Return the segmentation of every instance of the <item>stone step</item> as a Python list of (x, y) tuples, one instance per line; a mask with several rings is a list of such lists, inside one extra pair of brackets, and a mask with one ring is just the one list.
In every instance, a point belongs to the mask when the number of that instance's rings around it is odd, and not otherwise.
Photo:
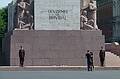
[[(0, 66), (0, 71), (87, 71), (87, 66), (27, 66), (23, 67), (15, 66)], [(95, 66), (94, 70), (96, 71), (100, 71), (113, 70), (120, 70), (120, 66), (109, 66), (105, 67)]]
[[(87, 30), (46, 30), (48, 31), (44, 30), (39, 30), (33, 31), (35, 30), (28, 30), (30, 31), (26, 30), (13, 30), (12, 35), (23, 36), (25, 34), (32, 36), (31, 35), (33, 36), (37, 34), (35, 33), (41, 33), (45, 34), (45, 32), (47, 36), (47, 34), (50, 35), (49, 33), (53, 33), (51, 34), (56, 33), (59, 35), (60, 33), (61, 35), (65, 34), (70, 35), (74, 33), (74, 34), (79, 32), (83, 34), (87, 34), (85, 35), (90, 34), (92, 34), (93, 36), (96, 35), (100, 36), (99, 35), (101, 36), (102, 35), (102, 31), (101, 30), (97, 31), (99, 30), (91, 30), (93, 31), (89, 30), (85, 31)], [(10, 34), (10, 33), (9, 32), (9, 34)]]

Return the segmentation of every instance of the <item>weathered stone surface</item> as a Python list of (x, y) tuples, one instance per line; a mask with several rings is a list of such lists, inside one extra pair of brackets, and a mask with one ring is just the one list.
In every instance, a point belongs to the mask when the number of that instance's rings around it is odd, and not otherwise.
[(94, 61), (95, 65), (99, 65), (99, 58), (98, 53), (102, 45), (103, 47), (104, 45), (104, 36), (103, 36), (101, 31), (94, 30), (92, 31), (82, 31), (84, 30), (76, 31), (62, 31), (58, 30), (50, 31), (43, 31), (37, 30), (39, 31), (32, 30), (34, 31), (20, 30), (15, 30), (12, 35), (10, 39), (11, 39), (9, 46), (8, 43), (4, 47), (8, 46), (9, 48), (10, 46), (10, 52), (7, 51), (8, 48), (6, 49), (5, 50), (8, 55), (7, 56), (8, 60), (10, 56), (10, 65), (19, 65), (19, 63), (18, 52), (21, 45), (22, 45), (26, 52), (25, 63), (25, 65), (31, 65), (29, 66), (38, 65), (50, 65), (48, 66), (57, 65), (61, 65), (78, 66), (82, 66), (86, 65), (85, 54), (88, 49), (94, 53)]
[(35, 30), (80, 30), (80, 1), (82, 0), (34, 0), (34, 14)]

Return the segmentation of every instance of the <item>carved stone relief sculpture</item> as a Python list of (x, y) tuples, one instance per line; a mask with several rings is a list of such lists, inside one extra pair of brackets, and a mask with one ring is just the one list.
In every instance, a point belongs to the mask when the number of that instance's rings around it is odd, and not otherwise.
[(33, 16), (30, 12), (30, 3), (28, 1), (22, 0), (17, 4), (18, 10), (18, 20), (17, 18), (18, 22), (18, 27), (19, 29), (23, 29), (32, 30), (33, 28)]
[[(91, 30), (94, 29), (98, 30), (98, 27), (96, 23), (96, 12), (97, 8), (96, 5), (96, 1), (94, 0), (90, 0), (90, 3), (88, 3), (88, 7), (81, 10), (82, 11), (81, 16), (81, 29), (87, 30)], [(84, 21), (85, 17), (87, 19), (88, 20)], [(83, 17), (84, 17), (84, 18), (83, 19)], [(87, 25), (86, 26), (86, 24), (87, 24)], [(88, 27), (88, 25), (89, 25), (89, 26)]]

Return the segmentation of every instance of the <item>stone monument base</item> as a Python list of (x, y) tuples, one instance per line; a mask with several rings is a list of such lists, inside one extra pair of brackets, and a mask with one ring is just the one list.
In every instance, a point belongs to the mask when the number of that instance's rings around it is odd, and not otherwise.
[(95, 65), (99, 65), (99, 56), (98, 54), (101, 47), (102, 45), (104, 48), (104, 36), (102, 35), (102, 31), (98, 30), (91, 30), (87, 31), (83, 30), (66, 31), (54, 30), (43, 31), (39, 30), (33, 30), (29, 31), (25, 30), (15, 30), (11, 33), (8, 33), (8, 35), (6, 35), (6, 37), (3, 42), (3, 50), (5, 54), (5, 61), (7, 65), (15, 66), (19, 65), (19, 52), (18, 54), (21, 45), (25, 50), (26, 55), (24, 64), (27, 66), (55, 66), (53, 65), (59, 66), (63, 65), (68, 66), (84, 66), (86, 65), (86, 61), (85, 54), (87, 51), (88, 50), (92, 51), (94, 54), (94, 63)]

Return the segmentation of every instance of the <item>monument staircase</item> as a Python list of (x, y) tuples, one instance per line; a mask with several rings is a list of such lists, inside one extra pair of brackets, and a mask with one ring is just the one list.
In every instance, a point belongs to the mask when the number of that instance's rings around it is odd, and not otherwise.
[(110, 52), (106, 52), (105, 62), (105, 66), (120, 66), (120, 57), (115, 54)]
[(120, 45), (116, 42), (112, 43), (106, 43), (105, 46), (106, 51), (107, 51), (111, 52), (120, 57)]
[(115, 43), (108, 43), (105, 45), (106, 51), (106, 61), (105, 62), (106, 66), (120, 66), (120, 45), (114, 42)]

